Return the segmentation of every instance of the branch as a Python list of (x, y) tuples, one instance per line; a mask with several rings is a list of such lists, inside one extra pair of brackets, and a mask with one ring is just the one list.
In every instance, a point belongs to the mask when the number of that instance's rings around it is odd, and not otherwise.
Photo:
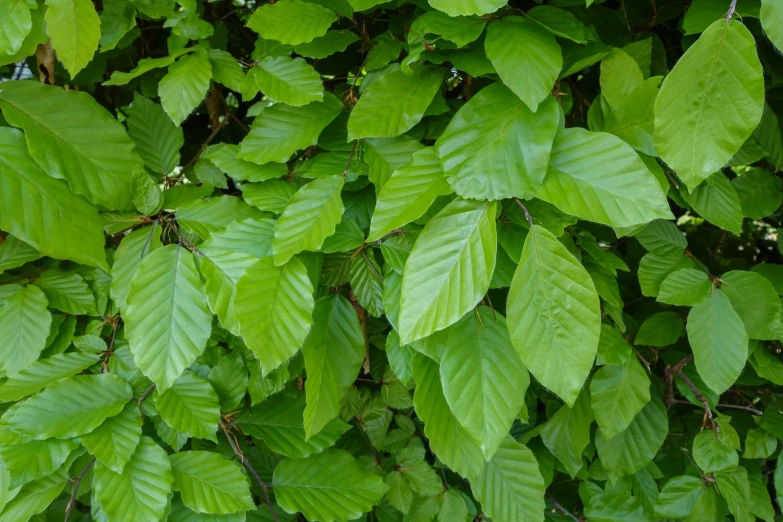
[(241, 462), (248, 470), (254, 478), (261, 488), (267, 505), (274, 521), (279, 522), (276, 512), (269, 496), (267, 485), (262, 480), (251, 464), (239, 449), (235, 440), (234, 436), (230, 433), (225, 425), (221, 423), (221, 428), (225, 435), (232, 449)]
[(764, 413), (757, 409), (750, 406), (739, 405), (727, 404), (717, 404), (715, 408), (726, 408), (742, 410), (750, 412), (756, 415), (761, 415)]
[(69, 481), (74, 482), (74, 486), (68, 503), (66, 507), (64, 522), (68, 522), (68, 521), (76, 503), (76, 499), (81, 482), (83, 478), (96, 461), (96, 457), (93, 457), (84, 469), (78, 476), (76, 479), (69, 479)]
[[(712, 426), (713, 415), (706, 398), (689, 378), (683, 373), (682, 368), (686, 365), (693, 359), (693, 355), (691, 354), (672, 367), (668, 365), (665, 371), (665, 379), (669, 388), (669, 392), (672, 393), (671, 386), (674, 376), (678, 377), (690, 390), (703, 406), (704, 412), (703, 427), (709, 422)], [(673, 396), (667, 397), (667, 407), (673, 404)]]
[(551, 502), (553, 510), (554, 512), (555, 510), (559, 511), (570, 518), (576, 522), (580, 522), (580, 518), (557, 502), (550, 496), (549, 498)]
[(142, 403), (153, 391), (156, 387), (156, 384), (152, 384), (151, 386), (147, 388), (143, 394), (137, 399), (137, 403), (140, 409)]
[(732, 0), (728, 11), (726, 17), (726, 21), (730, 21), (735, 11), (736, 7), (737, 0)]
[(513, 198), (516, 202), (522, 209), (524, 211), (525, 217), (529, 223), (531, 228), (532, 229), (534, 225), (531, 217), (527, 209), (523, 203), (517, 198)]
[(363, 367), (365, 373), (369, 375), (370, 371), (369, 341), (368, 338), (366, 324), (366, 316), (364, 308), (360, 304), (352, 291), (349, 294), (349, 301), (352, 305), (357, 313), (364, 338), (365, 352)]

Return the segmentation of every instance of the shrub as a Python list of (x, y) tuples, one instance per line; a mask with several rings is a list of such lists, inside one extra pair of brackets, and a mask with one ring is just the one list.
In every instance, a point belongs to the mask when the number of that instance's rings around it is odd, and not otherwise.
[(780, 250), (783, 88), (783, 4), (779, 1), (549, 0), (283, 0), (264, 2), (181, 0), (8, 0), (0, 5), (0, 486), (0, 521), (326, 521), (429, 522), (581, 520), (775, 520), (783, 478), (778, 438), (783, 438), (782, 277)]

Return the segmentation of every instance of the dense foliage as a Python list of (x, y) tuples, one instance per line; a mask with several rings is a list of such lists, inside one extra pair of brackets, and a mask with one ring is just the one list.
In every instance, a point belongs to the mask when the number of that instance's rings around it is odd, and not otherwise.
[(65, 520), (114, 522), (371, 521), (380, 522), (734, 520), (779, 520), (783, 486), (782, 238), (783, 4), (780, 0), (390, 0), (234, 0), (1, 0), (0, 13), (0, 522)]

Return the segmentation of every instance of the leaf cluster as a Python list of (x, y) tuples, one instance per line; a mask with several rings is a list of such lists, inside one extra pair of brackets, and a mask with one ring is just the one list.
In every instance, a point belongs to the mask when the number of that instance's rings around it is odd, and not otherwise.
[(241, 2), (190, 0), (1, 0), (0, 22), (0, 522), (49, 521), (154, 522), (364, 521), (381, 522), (735, 520), (779, 520), (783, 495), (783, 360), (783, 212), (783, 4), (778, 0), (655, 2), (648, 0), (289, 0)]

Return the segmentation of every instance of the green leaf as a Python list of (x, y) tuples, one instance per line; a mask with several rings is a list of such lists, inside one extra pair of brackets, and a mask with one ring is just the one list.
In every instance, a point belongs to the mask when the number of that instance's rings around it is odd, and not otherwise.
[(9, 489), (14, 488), (55, 473), (68, 459), (69, 455), (79, 446), (78, 440), (73, 439), (65, 440), (50, 439), (42, 441), (30, 441), (25, 443), (5, 446), (0, 450), (5, 467), (10, 475), (10, 481), (4, 485)]
[(30, 519), (35, 515), (44, 511), (64, 490), (69, 478), (66, 470), (61, 469), (56, 473), (27, 484), (22, 487), (13, 499), (11, 499), (0, 514), (0, 522), (17, 522)]
[[(210, 161), (218, 168), (234, 179), (255, 182), (269, 180), (283, 176), (287, 174), (287, 168), (284, 164), (270, 163), (260, 165), (238, 158), (240, 147), (237, 145), (221, 144), (209, 147), (202, 156)], [(256, 185), (250, 184), (240, 186), (244, 196), (247, 192), (247, 189)], [(264, 210), (275, 210), (263, 208), (252, 202), (248, 194), (245, 198), (247, 202)], [(295, 188), (291, 183), (286, 184), (291, 187)]]
[(738, 235), (741, 231), (743, 217), (740, 199), (734, 187), (722, 172), (717, 172), (697, 187), (689, 194), (683, 189), (681, 193), (688, 204), (703, 217), (719, 227)]
[(382, 76), (367, 87), (351, 113), (348, 124), (348, 140), (364, 138), (394, 137), (405, 133), (421, 120), (443, 82), (445, 71), (441, 68), (422, 66), (413, 67), (411, 74), (405, 74), (396, 63)]
[(128, 296), (128, 305), (124, 315), (126, 327), (125, 332), (135, 361), (141, 371), (155, 383), (160, 393), (169, 388), (183, 372), (203, 352), (211, 330), (211, 319), (203, 284), (196, 269), (192, 254), (185, 249), (175, 245), (169, 245), (156, 250), (145, 257), (131, 281), (131, 289)]
[(601, 96), (611, 109), (616, 109), (623, 103), (634, 90), (644, 83), (644, 76), (640, 67), (633, 57), (621, 49), (614, 49), (610, 54), (602, 59), (600, 66), (601, 71), (600, 78)]
[(135, 143), (137, 152), (142, 158), (146, 167), (160, 177), (173, 172), (180, 159), (180, 150), (184, 144), (184, 138), (182, 129), (176, 126), (166, 114), (161, 107), (138, 93), (135, 92), (133, 102), (127, 120), (128, 134)]
[(90, 366), (99, 360), (99, 355), (77, 352), (59, 354), (33, 362), (17, 373), (10, 376), (0, 387), (0, 401), (6, 402), (18, 400), (33, 394), (53, 383), (76, 374)]
[(428, 0), (430, 5), (436, 9), (444, 12), (451, 16), (476, 15), (481, 15), (491, 13), (506, 5), (507, 0)]
[[(727, 163), (730, 157), (737, 152), (759, 123), (764, 105), (764, 86), (762, 70), (756, 52), (755, 40), (742, 22), (721, 19), (713, 23), (685, 53), (665, 80), (655, 103), (655, 147), (659, 155), (678, 175), (691, 190)], [(691, 114), (693, 118), (682, 118)]]
[[(456, 322), (478, 303), (487, 291), (494, 268), (497, 245), (495, 221), (496, 205), (492, 203), (456, 199), (430, 220), (417, 240), (406, 263), (403, 276), (399, 323), (401, 342), (407, 344), (427, 336)], [(463, 274), (469, 274), (466, 280)]]
[(611, 133), (620, 138), (639, 152), (652, 156), (656, 155), (653, 139), (654, 127), (654, 104), (659, 91), (661, 79), (660, 75), (646, 80), (629, 93), (620, 97), (619, 103), (605, 114), (605, 118), (600, 130)]
[(127, 382), (113, 374), (105, 373), (97, 375), (81, 375), (68, 378), (51, 385), (22, 403), (8, 421), (9, 427), (20, 434), (39, 440), (50, 438), (66, 439), (92, 432), (106, 419), (121, 412), (125, 404), (131, 399), (132, 389)]
[(475, 482), (471, 481), (471, 488), (476, 498), (482, 505), (484, 512), (498, 522), (511, 522), (523, 520), (543, 521), (545, 506), (544, 500), (545, 486), (539, 470), (538, 462), (530, 449), (509, 437), (505, 439), (495, 455), (485, 463)]
[(103, 2), (103, 9), (100, 16), (100, 27), (101, 31), (100, 44), (100, 50), (103, 52), (114, 49), (132, 29), (136, 27), (136, 9), (133, 3), (122, 0), (107, 0)]
[[(624, 227), (646, 223), (657, 218), (668, 219), (672, 217), (667, 200), (655, 177), (632, 148), (618, 138), (609, 134), (592, 132), (578, 128), (560, 130), (555, 138), (548, 172), (536, 196), (556, 206), (564, 212), (591, 221), (617, 227)], [(607, 170), (606, 165), (613, 165)]]
[(322, 36), (316, 38), (310, 42), (297, 45), (295, 49), (298, 55), (311, 58), (321, 59), (336, 53), (344, 51), (348, 46), (357, 41), (359, 41), (359, 37), (354, 33), (346, 30), (342, 31), (328, 31)]
[(596, 372), (591, 381), (590, 386), (591, 405), (598, 425), (605, 439), (611, 439), (627, 429), (635, 417), (650, 400), (650, 380), (636, 357), (631, 357), (621, 365), (605, 365)]
[(239, 220), (252, 218), (258, 220), (267, 216), (237, 197), (224, 195), (216, 197), (193, 201), (181, 205), (177, 211), (177, 222), (186, 230), (205, 238)]
[(394, 230), (419, 218), (427, 211), (438, 196), (451, 194), (451, 189), (445, 179), (433, 147), (428, 147), (413, 153), (407, 163), (395, 170), (379, 190), (378, 197), (372, 219), (368, 241), (375, 241)]
[(194, 372), (189, 371), (184, 373), (175, 381), (171, 387), (161, 393), (157, 388), (153, 396), (154, 403), (162, 419), (170, 426), (180, 433), (189, 437), (208, 439), (216, 442), (216, 433), (220, 419), (220, 406), (218, 396), (208, 381)]
[(638, 272), (638, 278), (643, 295), (653, 297), (658, 295), (662, 284), (667, 278), (672, 273), (682, 269), (693, 269), (693, 264), (690, 259), (682, 255), (664, 255), (648, 253), (640, 261)]
[(101, 22), (92, 2), (88, 0), (46, 0), (47, 9), (45, 17), (51, 41), (51, 45), (57, 53), (57, 57), (63, 64), (72, 78), (90, 62), (98, 48), (101, 33), (100, 28)]
[(777, 448), (778, 442), (776, 437), (765, 430), (759, 428), (748, 430), (745, 443), (745, 450), (743, 454), (743, 458), (748, 459), (766, 459), (770, 458)]
[(208, 379), (218, 396), (220, 403), (220, 407), (222, 411), (231, 412), (237, 410), (242, 400), (247, 392), (249, 379), (247, 370), (241, 353), (237, 352), (232, 352), (231, 354), (223, 357), (220, 360), (210, 371), (208, 375)]
[[(340, 450), (330, 450), (302, 459), (285, 458), (275, 468), (273, 481), (275, 485), (275, 493), (277, 501), (284, 510), (292, 514), (301, 511), (308, 520), (334, 520), (345, 521), (354, 519), (371, 510), (381, 499), (384, 493), (388, 488), (380, 477), (367, 471), (347, 452)], [(328, 474), (322, 471), (329, 469)]]
[(661, 518), (671, 518), (675, 519), (687, 517), (692, 511), (694, 505), (704, 493), (705, 489), (701, 481), (698, 477), (688, 476), (678, 476), (669, 480), (661, 490), (655, 506), (655, 516)]
[(270, 256), (275, 222), (268, 218), (257, 219), (250, 218), (229, 224), (223, 231), (212, 233), (207, 241), (200, 245), (199, 250), (204, 256), (200, 269), (206, 280), (205, 289), (211, 310), (217, 315), (222, 325), (236, 335), (239, 335), (239, 324), (235, 316), (235, 305), (236, 285), (247, 269), (259, 258)]
[(384, 481), (388, 488), (384, 496), (389, 502), (393, 506), (399, 511), (406, 513), (410, 511), (414, 496), (410, 485), (403, 475), (397, 471), (392, 471), (386, 477)]
[(292, 259), (282, 267), (276, 267), (270, 257), (253, 262), (238, 282), (234, 305), (235, 315), (240, 327), (241, 333), (249, 348), (253, 350), (260, 363), (263, 374), (267, 374), (294, 355), (304, 342), (310, 329), (314, 304), (312, 295), (313, 288), (304, 265), (297, 259)]
[(193, 52), (180, 58), (177, 62), (170, 65), (167, 73), (160, 82), (158, 91), (162, 106), (173, 122), (178, 126), (190, 115), (206, 96), (212, 75), (212, 69), (207, 52), (201, 47), (197, 46)]
[(668, 419), (663, 402), (657, 393), (651, 393), (651, 399), (633, 420), (627, 429), (611, 439), (606, 440), (599, 430), (595, 438), (595, 443), (600, 461), (605, 469), (620, 474), (632, 474), (647, 466), (653, 459), (662, 445), (668, 433)]
[(106, 420), (97, 428), (91, 432), (82, 436), (81, 441), (90, 454), (94, 455), (101, 464), (113, 472), (122, 473), (127, 463), (131, 458), (136, 450), (142, 434), (142, 421), (140, 409), (136, 403), (128, 402), (119, 414)]
[(8, 374), (12, 374), (25, 368), (36, 360), (44, 349), (52, 319), (50, 313), (47, 309), (47, 300), (43, 292), (35, 286), (31, 285), (24, 287), (12, 284), (8, 289), (9, 293), (0, 311), (0, 336), (5, 340), (0, 348), (0, 369)]
[(28, 262), (37, 260), (42, 256), (39, 252), (23, 241), (10, 234), (5, 237), (0, 246), (0, 272), (22, 266)]
[(467, 520), (469, 516), (468, 508), (465, 501), (459, 493), (453, 490), (446, 490), (443, 495), (442, 501), (438, 515), (438, 522), (461, 521)]
[[(255, 510), (246, 512), (242, 511), (226, 515), (218, 515), (198, 513), (185, 506), (179, 496), (173, 496), (171, 503), (171, 512), (166, 522), (243, 522), (247, 521), (258, 522), (275, 522), (268, 507), (262, 504), (258, 506)], [(275, 507), (280, 522), (293, 522), (293, 519), (285, 518), (281, 516), (281, 510), (277, 507)]]
[(546, 174), (553, 142), (560, 118), (555, 99), (545, 99), (537, 111), (532, 111), (507, 88), (501, 84), (493, 84), (483, 89), (458, 111), (436, 143), (436, 150), (449, 182), (457, 194), (463, 197), (494, 200), (514, 197), (530, 199), (536, 194)]
[(325, 239), (333, 234), (342, 217), (344, 209), (340, 193), (346, 180), (340, 175), (316, 179), (300, 188), (290, 199), (276, 224), (273, 245), (275, 264), (279, 266), (285, 264), (295, 255), (305, 250), (316, 251), (320, 249)]
[(594, 418), (593, 410), (591, 406), (589, 388), (585, 388), (580, 394), (572, 407), (564, 405), (541, 426), (540, 432), (542, 441), (547, 448), (563, 465), (573, 478), (583, 466), (582, 454), (590, 442), (590, 431)]
[(307, 403), (304, 413), (304, 426), (307, 440), (316, 435), (340, 413), (340, 401), (351, 384), (355, 381), (364, 360), (365, 346), (364, 335), (356, 312), (352, 305), (340, 294), (317, 299), (313, 316), (313, 326), (302, 348), (307, 373), (306, 390)]
[(697, 434), (693, 443), (693, 457), (696, 463), (703, 472), (710, 473), (730, 469), (736, 467), (739, 461), (738, 455), (735, 449), (720, 440), (718, 434), (711, 430), (705, 430)]
[(658, 313), (651, 316), (644, 321), (637, 332), (634, 344), (638, 346), (644, 346), (663, 347), (675, 344), (682, 334), (683, 326), (682, 318), (675, 312), (668, 311)]
[(0, 6), (0, 43), (0, 55), (11, 55), (16, 53), (20, 50), (25, 39), (32, 29), (32, 20), (30, 12), (30, 5), (24, 0), (14, 0), (16, 1), (7, 2)]
[(640, 520), (647, 520), (644, 510), (637, 497), (630, 496), (629, 492), (607, 488), (607, 491), (595, 495), (591, 497), (584, 511), (589, 520), (601, 522), (608, 521), (613, 521), (628, 522)]
[(716, 393), (721, 394), (735, 382), (744, 367), (748, 353), (748, 337), (741, 318), (733, 308), (731, 302), (722, 290), (713, 289), (711, 295), (704, 301), (694, 306), (688, 314), (687, 327), (687, 336), (693, 350), (697, 370), (707, 386)]
[(205, 451), (183, 451), (169, 456), (174, 478), (173, 489), (180, 493), (185, 506), (199, 513), (216, 514), (227, 514), (254, 509), (254, 504), (251, 496), (247, 479), (237, 464), (228, 460), (216, 453)]
[(240, 91), (242, 82), (245, 78), (243, 69), (232, 55), (225, 51), (218, 49), (211, 49), (209, 52), (209, 58), (212, 69), (213, 80), (225, 86), (234, 91)]
[(349, 281), (353, 292), (358, 302), (371, 316), (380, 317), (385, 313), (382, 300), (384, 280), (380, 268), (375, 260), (372, 250), (367, 251), (365, 250), (354, 256), (351, 265)]
[(414, 153), (424, 149), (423, 145), (416, 139), (404, 135), (393, 138), (381, 138), (365, 140), (363, 148), (364, 159), (369, 168), (368, 177), (375, 186), (378, 193), (388, 181), (395, 170), (399, 169), (409, 163)]
[(728, 471), (719, 472), (715, 474), (716, 483), (729, 509), (735, 520), (742, 521), (750, 521), (754, 520), (751, 491), (746, 469), (742, 467), (737, 467)]
[(514, 276), (508, 298), (508, 319), (510, 326), (511, 340), (528, 370), (545, 386), (562, 398), (569, 406), (573, 406), (591, 368), (597, 352), (601, 322), (598, 296), (589, 275), (576, 258), (548, 230), (535, 225), (526, 238), (519, 265)]
[(660, 286), (660, 290), (657, 298), (658, 302), (675, 305), (684, 306), (693, 306), (705, 300), (709, 295), (712, 288), (712, 284), (706, 274), (700, 270), (690, 269), (679, 269), (669, 274), (663, 281)]
[(573, 14), (566, 10), (544, 5), (538, 5), (526, 13), (528, 18), (536, 22), (556, 36), (569, 39), (577, 43), (587, 43), (588, 40), (592, 39), (585, 25)]
[(268, 56), (256, 65), (257, 70), (255, 78), (258, 88), (267, 96), (276, 101), (293, 106), (302, 106), (314, 101), (319, 101), (323, 99), (323, 87), (318, 72), (303, 59), (299, 58), (293, 59), (286, 56)]
[(169, 506), (169, 497), (173, 481), (172, 469), (165, 451), (149, 437), (142, 437), (132, 456), (122, 472), (118, 472), (98, 463), (95, 468), (93, 486), (96, 500), (100, 503), (101, 510), (113, 521), (124, 522), (151, 522), (163, 519)]
[(97, 315), (95, 296), (85, 280), (78, 274), (54, 268), (44, 271), (33, 283), (44, 292), (49, 307), (74, 315)]
[(480, 447), (457, 420), (446, 402), (438, 366), (433, 360), (417, 352), (413, 357), (412, 367), (414, 380), (417, 384), (414, 395), (415, 412), (424, 423), (424, 432), (429, 441), (432, 450), (444, 464), (466, 478), (473, 479), (478, 477), (484, 463), (483, 455)]
[[(399, 341), (399, 334), (394, 330), (389, 332), (386, 341), (386, 352), (390, 367), (397, 378), (405, 385), (410, 383), (412, 376), (412, 369), (413, 349), (406, 345), (402, 345)], [(0, 392), (4, 389), (0, 386)]]
[[(315, 101), (301, 107), (293, 107), (283, 104), (276, 104), (266, 108), (262, 112), (254, 121), (249, 133), (241, 143), (238, 158), (261, 164), (272, 162), (282, 163), (287, 161), (294, 152), (315, 144), (324, 128), (336, 118), (342, 109), (342, 104), (336, 96), (325, 93), (323, 102)], [(273, 5), (281, 5), (280, 1)]]
[(563, 66), (562, 52), (554, 36), (540, 25), (531, 19), (515, 16), (511, 16), (492, 23), (487, 30), (485, 45), (486, 54), (503, 82), (534, 112), (549, 94)]
[(109, 80), (103, 83), (104, 86), (115, 86), (124, 85), (137, 78), (155, 69), (167, 67), (175, 62), (176, 59), (183, 55), (194, 51), (195, 47), (183, 48), (171, 51), (168, 56), (160, 58), (147, 58), (139, 60), (137, 66), (129, 72), (115, 71)]
[(132, 279), (141, 264), (142, 259), (151, 252), (161, 247), (160, 230), (156, 224), (140, 228), (133, 231), (123, 238), (113, 257), (113, 263), (111, 271), (112, 281), (111, 279), (110, 294), (112, 299), (120, 310), (125, 311), (127, 307), (127, 297), (130, 290)]
[[(263, 5), (256, 10), (248, 21), (247, 26), (257, 32), (262, 38), (274, 40), (287, 44), (296, 45), (310, 42), (316, 38), (325, 35), (329, 27), (337, 20), (337, 16), (330, 10), (319, 5), (301, 0), (282, 0), (274, 4)], [(297, 19), (297, 24), (291, 24), (291, 19)]]
[(331, 421), (318, 434), (306, 439), (303, 417), (305, 407), (305, 395), (301, 393), (281, 393), (271, 397), (253, 407), (249, 412), (243, 411), (237, 418), (237, 423), (244, 432), (255, 438), (261, 439), (275, 452), (287, 457), (303, 458), (322, 451), (334, 445), (337, 439), (351, 427), (338, 418)]
[(523, 405), (526, 390), (529, 384), (529, 377), (510, 341), (505, 319), (486, 307), (479, 307), (474, 314), (472, 310), (461, 321), (450, 327), (450, 334), (460, 341), (448, 343), (442, 357), (440, 369), (444, 395), (455, 418), (480, 445), (485, 458), (491, 458), (506, 436)]
[(759, 220), (772, 214), (783, 204), (783, 194), (781, 180), (766, 170), (759, 168), (751, 168), (742, 175), (735, 178), (731, 182), (740, 200), (743, 215)]
[[(142, 173), (142, 160), (134, 150), (134, 144), (122, 126), (87, 93), (68, 90), (28, 81), (4, 82), (0, 97), (0, 106), (8, 123), (24, 130), (30, 154), (43, 170), (52, 177), (66, 179), (74, 193), (85, 195), (92, 203), (109, 208), (124, 210), (133, 208), (132, 201), (134, 178)], [(3, 137), (6, 144), (15, 147), (16, 135), (7, 130)], [(20, 156), (20, 152), (8, 150), (5, 154)], [(26, 175), (33, 176), (32, 169), (25, 167)], [(26, 241), (35, 247), (37, 242)], [(62, 197), (63, 204), (68, 198)], [(25, 236), (18, 236), (25, 241)]]
[(755, 339), (771, 340), (777, 338), (776, 328), (781, 318), (783, 311), (780, 300), (774, 287), (766, 278), (754, 272), (735, 270), (722, 274), (721, 279), (725, 284), (721, 288), (743, 321), (748, 338)]
[(762, 26), (766, 35), (780, 51), (783, 47), (783, 6), (772, 0), (761, 0), (761, 6), (760, 17)]
[(617, 365), (622, 364), (630, 358), (632, 351), (628, 341), (624, 338), (623, 333), (616, 327), (602, 322), (596, 364), (601, 365), (610, 364)]
[(687, 241), (674, 222), (661, 219), (658, 219), (646, 224), (644, 228), (633, 236), (642, 244), (644, 248), (650, 252), (663, 255), (675, 255), (682, 254), (687, 247)]

